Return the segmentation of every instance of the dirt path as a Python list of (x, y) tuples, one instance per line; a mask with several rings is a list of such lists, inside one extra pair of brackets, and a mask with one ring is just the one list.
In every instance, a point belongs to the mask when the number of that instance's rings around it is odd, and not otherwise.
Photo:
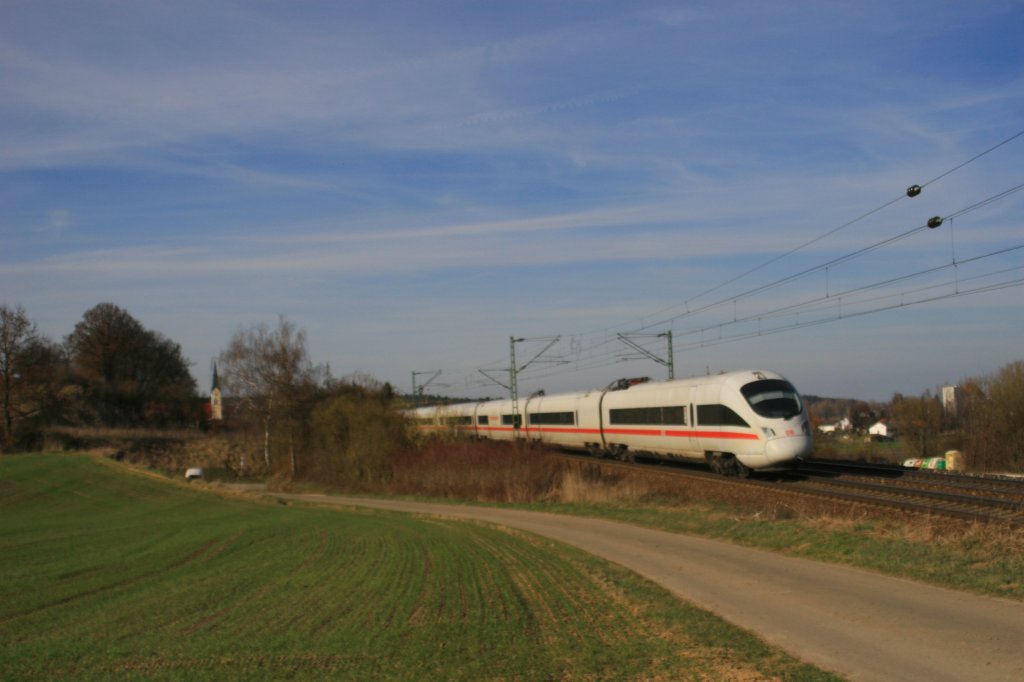
[(895, 681), (1024, 680), (1024, 604), (962, 593), (868, 572), (731, 545), (723, 542), (641, 528), (615, 522), (526, 511), (315, 495), (282, 495), (278, 496), (321, 504), (365, 507), (482, 521), (537, 533), (572, 545), (626, 567), (662, 585), (681, 598), (716, 613), (735, 624), (755, 632), (799, 658), (856, 680)]

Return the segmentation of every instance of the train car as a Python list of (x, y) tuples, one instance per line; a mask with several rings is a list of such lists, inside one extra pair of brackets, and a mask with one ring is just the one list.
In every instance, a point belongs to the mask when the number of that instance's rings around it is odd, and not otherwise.
[(464, 435), (476, 435), (472, 416), (475, 404), (457, 404), (459, 405), (425, 407), (406, 411), (405, 415), (415, 426), (418, 431), (425, 434), (457, 433)]
[(597, 413), (600, 391), (566, 394), (552, 396), (541, 395), (531, 396), (524, 404), (525, 425), (523, 431), (524, 438), (551, 444), (569, 449), (584, 450), (593, 450), (593, 442), (599, 440), (600, 428), (597, 418)]
[(482, 438), (534, 440), (569, 449), (586, 451), (594, 455), (630, 459), (638, 455), (671, 460), (706, 462), (713, 471), (729, 475), (746, 475), (750, 470), (769, 471), (787, 469), (800, 457), (811, 453), (812, 441), (807, 414), (799, 394), (785, 378), (771, 371), (748, 370), (667, 382), (648, 382), (644, 380), (621, 380), (602, 390), (548, 396), (541, 394), (518, 400), (515, 411), (511, 400), (482, 402), (437, 408), (422, 408), (411, 413), (428, 429), (454, 428)]

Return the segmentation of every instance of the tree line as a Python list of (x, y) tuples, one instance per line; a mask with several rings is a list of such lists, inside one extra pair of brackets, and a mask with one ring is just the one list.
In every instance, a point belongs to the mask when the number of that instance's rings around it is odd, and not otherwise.
[(849, 418), (853, 434), (866, 434), (870, 425), (881, 419), (888, 420), (909, 452), (921, 457), (941, 455), (949, 449), (961, 450), (967, 454), (970, 468), (980, 471), (1001, 470), (1024, 471), (1024, 361), (1013, 361), (991, 374), (963, 379), (957, 386), (955, 401), (947, 409), (938, 395), (926, 390), (919, 397), (895, 393), (888, 403), (809, 397), (809, 408), (816, 431), (818, 425), (832, 423), (843, 417)]
[(410, 444), (406, 421), (400, 412), (403, 405), (390, 385), (360, 372), (340, 379), (332, 377), (329, 366), (314, 363), (309, 357), (305, 332), (280, 315), (275, 327), (262, 323), (236, 330), (217, 360), (223, 376), (223, 387), (229, 398), (225, 406), (229, 419), (236, 420), (236, 434), (250, 442), (249, 452), (259, 452), (259, 461), (249, 465), (264, 472), (351, 486), (376, 485), (390, 473), (389, 457)]
[[(334, 379), (328, 366), (311, 361), (305, 332), (281, 315), (275, 325), (259, 324), (237, 329), (217, 358), (225, 397), (226, 428), (221, 428), (247, 456), (241, 470), (342, 483), (360, 483), (387, 475), (389, 456), (410, 444), (400, 401), (390, 386), (362, 373)], [(41, 334), (22, 306), (0, 305), (0, 451), (8, 452), (42, 448), (45, 432), (54, 426), (153, 428), (205, 428), (204, 397), (199, 395), (180, 345), (145, 326), (114, 303), (101, 303), (86, 311), (73, 330), (58, 343)], [(918, 397), (895, 394), (888, 404), (807, 396), (814, 426), (848, 416), (855, 432), (862, 433), (877, 419), (888, 418), (899, 429), (900, 437), (921, 456), (940, 454), (951, 447), (965, 451), (972, 469), (1024, 469), (1024, 361), (1015, 361), (991, 375), (962, 380), (955, 413), (944, 410), (937, 396), (927, 392)]]
[[(180, 345), (156, 331), (147, 329), (124, 309), (112, 303), (101, 303), (86, 311), (72, 331), (58, 343), (41, 334), (22, 306), (0, 305), (0, 400), (3, 413), (0, 453), (43, 448), (46, 434), (56, 427), (94, 427), (140, 429), (210, 429), (204, 408), (208, 397), (199, 395)], [(305, 333), (281, 315), (276, 325), (258, 324), (236, 330), (217, 359), (225, 404), (225, 421), (217, 433), (232, 442), (232, 451), (241, 453), (233, 466), (248, 473), (288, 475), (341, 483), (367, 481), (384, 474), (387, 454), (408, 444), (400, 403), (390, 385), (363, 374), (334, 379), (328, 366), (311, 362)]]
[(4, 450), (38, 448), (45, 428), (55, 425), (135, 427), (142, 426), (166, 427), (193, 424), (197, 416), (196, 387), (179, 345), (160, 333), (147, 329), (125, 310), (111, 303), (101, 303), (88, 310), (67, 336), (58, 343), (41, 334), (22, 306), (0, 306), (0, 386), (3, 416), (1, 444)]

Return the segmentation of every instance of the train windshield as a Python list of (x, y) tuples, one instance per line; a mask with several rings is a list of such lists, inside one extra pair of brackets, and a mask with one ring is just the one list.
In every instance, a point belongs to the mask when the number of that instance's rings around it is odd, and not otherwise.
[(786, 381), (774, 379), (767, 379), (749, 383), (741, 388), (741, 392), (755, 412), (762, 417), (789, 419), (801, 413), (802, 409), (801, 400), (795, 389)]

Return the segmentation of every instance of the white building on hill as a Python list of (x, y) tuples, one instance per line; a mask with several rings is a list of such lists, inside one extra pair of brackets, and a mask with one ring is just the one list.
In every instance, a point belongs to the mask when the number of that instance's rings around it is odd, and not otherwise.
[(890, 425), (886, 419), (883, 419), (871, 425), (868, 430), (869, 435), (877, 439), (893, 439), (896, 435), (896, 429)]

